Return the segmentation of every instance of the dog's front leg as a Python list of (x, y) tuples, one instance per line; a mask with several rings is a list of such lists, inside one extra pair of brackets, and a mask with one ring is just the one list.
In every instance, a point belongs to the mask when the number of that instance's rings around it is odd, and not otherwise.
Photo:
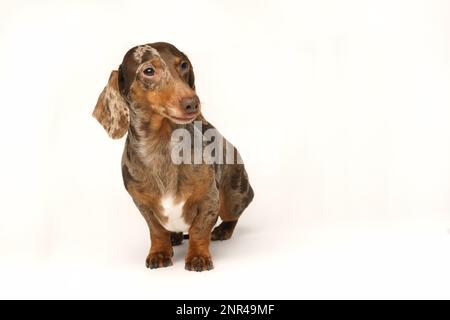
[(156, 268), (167, 267), (173, 265), (172, 261), (173, 251), (170, 235), (170, 232), (165, 229), (154, 216), (153, 213), (144, 215), (150, 230), (151, 246), (149, 253), (146, 260), (146, 267), (152, 269)]
[(185, 259), (185, 269), (192, 271), (204, 271), (213, 269), (213, 264), (211, 255), (209, 249), (212, 229), (218, 218), (218, 200), (214, 199), (215, 200), (208, 200), (201, 203), (197, 208), (198, 212), (194, 219), (189, 231), (189, 246), (187, 255)]

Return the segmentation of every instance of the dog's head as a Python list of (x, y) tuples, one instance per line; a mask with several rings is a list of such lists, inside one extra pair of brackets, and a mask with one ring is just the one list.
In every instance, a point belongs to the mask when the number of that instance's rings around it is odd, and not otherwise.
[(112, 71), (107, 85), (100, 95), (96, 106), (94, 110), (93, 115), (102, 125), (111, 137), (115, 139), (120, 138), (128, 131), (130, 112), (139, 112), (147, 114), (155, 113), (166, 118), (175, 123), (184, 124), (192, 122), (200, 113), (200, 102), (195, 90), (195, 80), (192, 66), (187, 56), (171, 44), (159, 42), (135, 47), (127, 52), (118, 70)]

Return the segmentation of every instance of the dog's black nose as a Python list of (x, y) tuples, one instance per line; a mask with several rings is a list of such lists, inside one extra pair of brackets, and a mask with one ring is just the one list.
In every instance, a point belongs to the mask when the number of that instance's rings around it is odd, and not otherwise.
[(190, 114), (194, 113), (198, 111), (200, 101), (197, 95), (196, 95), (192, 97), (186, 97), (181, 100), (181, 106), (186, 113)]

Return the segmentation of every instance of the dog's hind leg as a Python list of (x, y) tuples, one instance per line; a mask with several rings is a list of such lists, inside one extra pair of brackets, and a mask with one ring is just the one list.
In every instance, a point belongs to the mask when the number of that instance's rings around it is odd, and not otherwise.
[(229, 239), (232, 235), (238, 220), (234, 220), (236, 221), (223, 221), (219, 226), (215, 227), (211, 235), (211, 240), (214, 241), (220, 240), (221, 241)]
[(223, 192), (219, 192), (220, 198), (220, 208), (219, 215), (222, 221), (220, 225), (214, 228), (211, 235), (211, 240), (215, 241), (219, 240), (221, 241), (229, 239), (232, 235), (237, 224), (239, 218), (244, 209), (248, 206), (253, 197), (253, 191), (250, 186), (249, 186), (245, 193), (247, 195), (243, 198), (241, 192), (239, 197), (233, 191), (226, 194)]
[(182, 232), (171, 232), (170, 236), (171, 240), (172, 246), (176, 246), (181, 245), (184, 237)]

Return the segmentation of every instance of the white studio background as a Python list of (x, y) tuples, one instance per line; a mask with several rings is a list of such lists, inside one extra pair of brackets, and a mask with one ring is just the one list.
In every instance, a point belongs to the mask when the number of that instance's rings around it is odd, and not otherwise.
[[(145, 1), (0, 1), (1, 174), (0, 231), (0, 298), (238, 298), (450, 298), (450, 2), (442, 1)], [(186, 243), (175, 251), (174, 267), (150, 271), (143, 266), (149, 246), (147, 226), (122, 185), (120, 163), (124, 140), (112, 141), (91, 115), (98, 96), (105, 85), (111, 70), (118, 66), (125, 52), (134, 45), (159, 41), (172, 42), (189, 56), (193, 64), (204, 115), (241, 151), (257, 197), (241, 218), (233, 239), (211, 246), (216, 268), (211, 272), (191, 273), (184, 270)]]

